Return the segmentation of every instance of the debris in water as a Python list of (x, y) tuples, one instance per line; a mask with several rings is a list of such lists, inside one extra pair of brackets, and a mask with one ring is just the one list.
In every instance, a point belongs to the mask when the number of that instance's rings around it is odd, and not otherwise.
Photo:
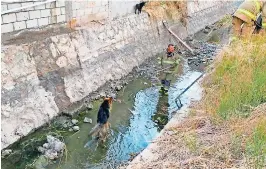
[(47, 143), (43, 144), (43, 146), (42, 147), (38, 147), (38, 151), (42, 153), (47, 158), (51, 160), (57, 159), (60, 154), (62, 154), (63, 151), (65, 147), (65, 143), (61, 142), (59, 139), (54, 137), (50, 135), (47, 135)]
[(78, 122), (78, 120), (74, 119), (71, 120), (72, 124), (76, 125)]
[(2, 155), (2, 158), (7, 156), (11, 154), (13, 151), (11, 149), (7, 149), (3, 151), (1, 157)]
[(91, 119), (87, 117), (84, 118), (84, 123), (92, 123), (92, 119)]
[(75, 131), (79, 131), (79, 129), (80, 131), (79, 126), (74, 126), (73, 129)]

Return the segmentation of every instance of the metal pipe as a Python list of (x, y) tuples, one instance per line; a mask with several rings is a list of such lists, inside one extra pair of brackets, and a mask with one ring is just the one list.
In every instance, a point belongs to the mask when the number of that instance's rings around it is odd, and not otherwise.
[(57, 0), (47, 0), (47, 1), (35, 3), (35, 4), (25, 6), (21, 7), (8, 10), (1, 12), (1, 15), (13, 12), (28, 8), (37, 6), (48, 3), (56, 1)]
[(172, 35), (176, 37), (179, 41), (180, 42), (188, 49), (189, 49), (192, 54), (194, 53), (193, 49), (188, 45), (180, 38), (171, 30), (171, 27), (167, 27), (166, 23), (167, 25), (167, 23), (164, 19), (163, 24)]
[(206, 73), (202, 73), (198, 78), (194, 80), (191, 84), (180, 93), (176, 98), (177, 99), (183, 94), (192, 86)]

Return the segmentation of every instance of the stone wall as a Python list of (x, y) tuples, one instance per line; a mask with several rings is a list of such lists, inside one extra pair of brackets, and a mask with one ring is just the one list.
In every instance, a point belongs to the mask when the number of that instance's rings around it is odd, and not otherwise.
[(34, 129), (39, 127), (69, 107), (76, 102), (81, 100), (109, 80), (115, 80), (127, 75), (134, 67), (142, 63), (146, 58), (151, 57), (164, 50), (166, 44), (170, 42), (170, 34), (162, 27), (158, 28), (152, 26), (147, 15), (143, 14), (141, 15), (133, 15), (117, 19), (104, 25), (97, 25), (68, 34), (64, 34), (47, 38), (43, 40), (25, 44), (17, 45), (10, 45), (2, 47), (2, 103), (2, 145), (2, 149), (13, 143)]
[(188, 35), (191, 35), (203, 29), (206, 25), (210, 25), (214, 23), (223, 18), (225, 14), (233, 14), (236, 9), (241, 1), (188, 1), (187, 7), (188, 11), (188, 21), (187, 30)]
[[(6, 13), (1, 14), (1, 33), (7, 33), (39, 28), (43, 28), (48, 26), (59, 25), (57, 24), (64, 25), (74, 19), (77, 25), (80, 26), (85, 25), (93, 20), (100, 20), (107, 19), (111, 20), (114, 18), (123, 16), (134, 12), (134, 5), (140, 1), (117, 1), (99, 0), (95, 1), (89, 0), (71, 0), (73, 1), (56, 0), (56, 1), (24, 9)], [(1, 13), (9, 10), (27, 6), (42, 2), (43, 1), (25, 0), (10, 0), (6, 1), (1, 1)]]
[[(65, 7), (65, 2), (63, 1), (55, 1), (57, 2), (52, 2), (20, 10), (3, 14), (1, 14), (1, 33), (5, 33), (22, 30), (36, 28), (41, 28), (50, 25), (52, 25), (66, 22)], [(9, 10), (27, 6), (41, 2), (41, 1), (36, 2), (36, 1), (23, 0), (21, 1), (2, 1), (1, 4), (1, 13), (6, 11)]]

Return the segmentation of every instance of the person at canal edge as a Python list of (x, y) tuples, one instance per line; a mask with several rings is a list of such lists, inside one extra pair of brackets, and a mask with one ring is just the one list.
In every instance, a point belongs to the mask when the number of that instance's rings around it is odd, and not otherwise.
[(90, 135), (94, 136), (98, 140), (102, 142), (105, 142), (109, 128), (110, 128), (110, 124), (108, 122), (112, 105), (113, 99), (112, 97), (106, 97), (108, 98), (104, 98), (104, 100), (100, 107), (98, 111), (97, 118), (97, 125), (93, 128), (89, 134)]

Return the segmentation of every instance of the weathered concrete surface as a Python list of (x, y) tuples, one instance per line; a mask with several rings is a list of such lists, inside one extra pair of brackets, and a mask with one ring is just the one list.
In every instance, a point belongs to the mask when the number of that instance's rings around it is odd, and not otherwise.
[(187, 7), (188, 12), (188, 16), (187, 35), (191, 35), (203, 29), (205, 26), (210, 25), (218, 21), (223, 18), (225, 14), (233, 14), (236, 9), (241, 2), (242, 0), (238, 1), (188, 1)]
[(33, 130), (44, 124), (76, 102), (81, 100), (109, 80), (116, 80), (128, 74), (134, 67), (139, 65), (146, 59), (162, 51), (170, 41), (170, 35), (162, 26), (158, 28), (152, 26), (147, 15), (143, 14), (141, 15), (133, 15), (118, 19), (102, 26), (97, 25), (67, 34), (49, 37), (45, 39), (25, 44), (4, 46), (2, 49), (2, 106), (2, 149), (13, 143)]

